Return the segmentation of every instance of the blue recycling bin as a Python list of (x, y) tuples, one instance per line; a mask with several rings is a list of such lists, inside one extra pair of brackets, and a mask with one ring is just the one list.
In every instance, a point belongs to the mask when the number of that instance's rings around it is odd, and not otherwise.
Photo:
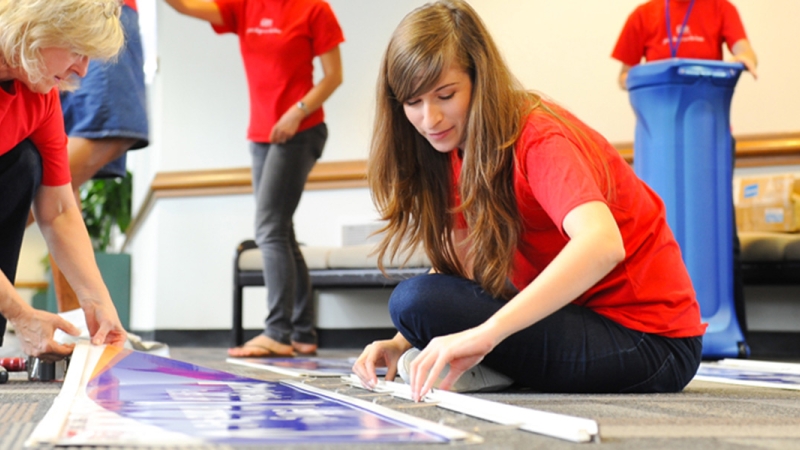
[(709, 325), (703, 341), (703, 357), (707, 359), (749, 356), (749, 350), (738, 322), (734, 300), (733, 277), (732, 141), (729, 114), (734, 88), (743, 69), (743, 64), (704, 60), (674, 58), (635, 66), (629, 71), (627, 82), (631, 102), (637, 119), (634, 144), (634, 169), (638, 176), (660, 195), (665, 204), (668, 222), (679, 244), (699, 301), (702, 317)]

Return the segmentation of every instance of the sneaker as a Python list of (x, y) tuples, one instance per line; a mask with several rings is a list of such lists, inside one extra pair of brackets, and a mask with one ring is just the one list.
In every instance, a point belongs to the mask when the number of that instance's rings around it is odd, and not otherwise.
[[(463, 373), (448, 391), (461, 393), (472, 392), (492, 392), (502, 390), (512, 385), (514, 380), (486, 366), (479, 364)], [(401, 356), (398, 361), (398, 373), (405, 383), (408, 384), (410, 380), (409, 373), (410, 363), (422, 352), (414, 347), (405, 352)], [(447, 365), (440, 374), (438, 380), (434, 384), (434, 388), (438, 388), (439, 385), (449, 372), (449, 365)]]

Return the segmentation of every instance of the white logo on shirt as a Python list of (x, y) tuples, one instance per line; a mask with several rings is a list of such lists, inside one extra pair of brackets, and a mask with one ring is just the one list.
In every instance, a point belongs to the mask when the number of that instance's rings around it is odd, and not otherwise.
[[(681, 42), (705, 42), (705, 37), (700, 35), (693, 35), (690, 28), (688, 24), (682, 29), (682, 25), (676, 25), (675, 32), (673, 38), (673, 42), (677, 41), (678, 38), (680, 38)], [(669, 45), (669, 36), (663, 40), (662, 45)]]
[(247, 29), (245, 33), (252, 33), (260, 35), (267, 34), (281, 34), (282, 30), (278, 28), (274, 27), (274, 20), (270, 18), (261, 18), (260, 22), (258, 27), (252, 27)]

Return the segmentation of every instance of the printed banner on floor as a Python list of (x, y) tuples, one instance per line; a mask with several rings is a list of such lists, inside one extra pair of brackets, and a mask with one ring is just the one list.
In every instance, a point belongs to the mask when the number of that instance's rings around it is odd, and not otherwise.
[(796, 390), (800, 390), (800, 364), (747, 360), (725, 359), (715, 362), (702, 362), (694, 379), (704, 381), (760, 387)]
[(371, 403), (296, 383), (276, 383), (247, 378), (170, 359), (129, 350), (80, 343), (76, 347), (62, 390), (46, 416), (33, 432), (25, 446), (46, 444), (63, 445), (123, 446), (136, 445), (197, 445), (212, 444), (235, 445), (271, 444), (373, 443), (443, 443), (475, 437), (467, 433), (410, 416)]

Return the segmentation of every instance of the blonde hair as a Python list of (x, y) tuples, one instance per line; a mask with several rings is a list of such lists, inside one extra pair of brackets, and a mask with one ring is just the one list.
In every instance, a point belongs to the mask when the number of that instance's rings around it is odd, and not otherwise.
[[(525, 90), (509, 70), (487, 29), (475, 11), (463, 0), (441, 0), (415, 9), (403, 19), (393, 34), (382, 61), (377, 86), (376, 116), (368, 164), (368, 180), (376, 207), (387, 224), (382, 230), (384, 237), (378, 248), (378, 262), (387, 254), (392, 258), (422, 245), (437, 272), (469, 277), (460, 261), (452, 239), (455, 213), (463, 213), (469, 228), (467, 260), (472, 262), (472, 277), (488, 292), (497, 297), (508, 298), (511, 294), (507, 281), (520, 231), (520, 223), (513, 183), (515, 164), (514, 145), (521, 133), (526, 117), (535, 109), (562, 119), (558, 113), (543, 103), (539, 95)], [(451, 154), (438, 152), (414, 128), (405, 115), (402, 103), (434, 88), (442, 74), (451, 67), (461, 68), (469, 74), (473, 84), (459, 186), (461, 206), (456, 209), (452, 191)]]
[(42, 78), (42, 68), (41, 49), (49, 47), (67, 48), (80, 55), (95, 59), (107, 60), (116, 56), (124, 42), (124, 33), (120, 21), (121, 5), (120, 0), (0, 0), (0, 55), (10, 67), (20, 67), (34, 83)]

